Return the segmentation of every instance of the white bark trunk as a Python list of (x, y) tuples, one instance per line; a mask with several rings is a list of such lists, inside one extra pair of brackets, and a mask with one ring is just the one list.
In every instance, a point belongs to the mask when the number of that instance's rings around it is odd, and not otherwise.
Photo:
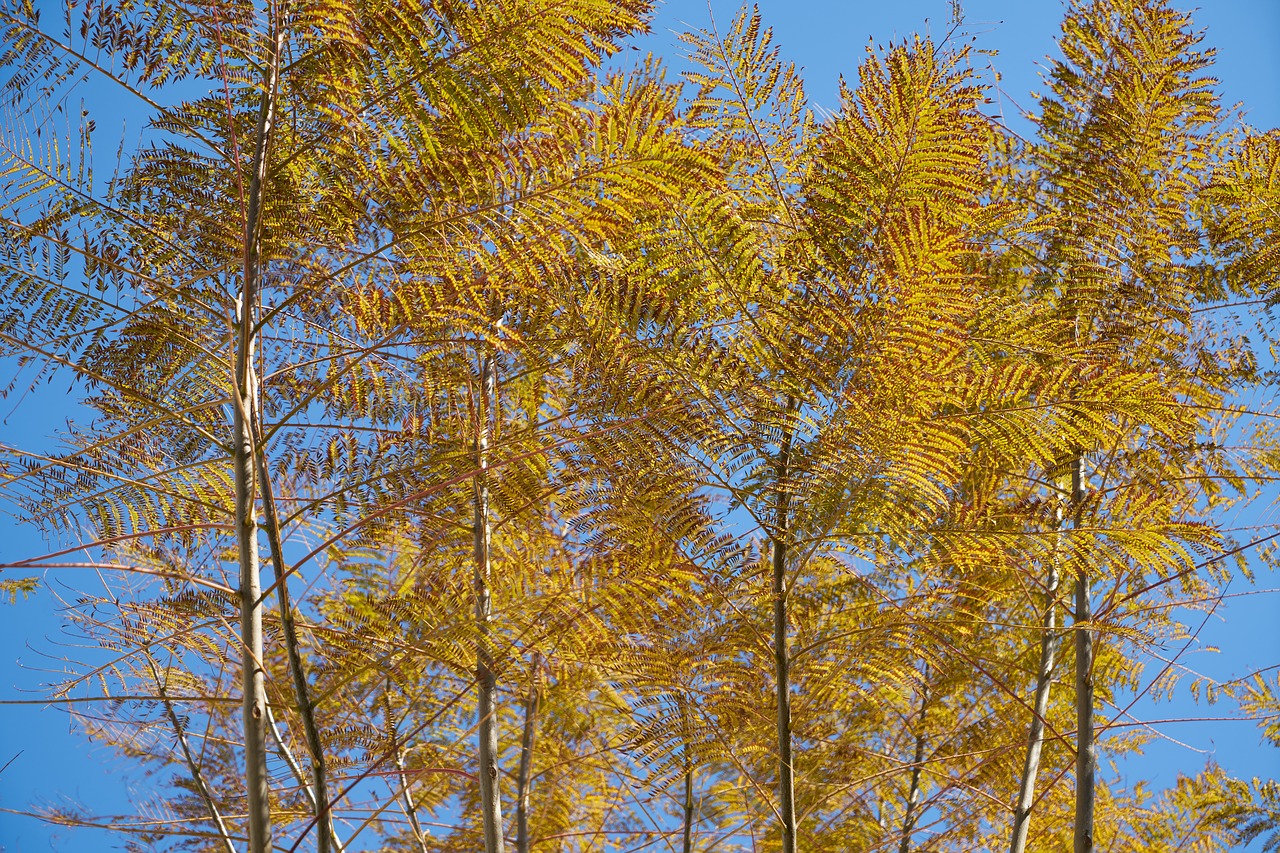
[[(1033, 703), (1033, 714), (1030, 727), (1027, 752), (1014, 811), (1011, 847), (1011, 853), (1024, 853), (1029, 830), (1029, 819), (1043, 747), (1046, 718), (1052, 681), (1056, 664), (1057, 638), (1057, 596), (1060, 583), (1059, 561), (1061, 550), (1060, 543), (1056, 542), (1051, 556), (1044, 598), (1044, 609), (1041, 621), (1041, 647)], [(1059, 530), (1062, 523), (1062, 511), (1058, 513)]]
[(265, 724), (266, 708), (265, 675), (263, 668), (263, 616), (253, 479), (253, 441), (243, 409), (252, 406), (253, 371), (251, 367), (244, 371), (242, 383), (238, 382), (237, 393), (241, 397), (235, 416), (236, 443), (233, 458), (236, 499), (236, 521), (240, 582), (243, 718), (245, 746), (245, 774), (250, 845), (250, 853), (267, 853), (271, 848), (271, 836), (268, 782), (265, 757)]
[(492, 357), (486, 355), (481, 362), (479, 419), (475, 449), (477, 472), (473, 480), (474, 500), (474, 523), (473, 527), (475, 610), (478, 637), (476, 676), (478, 699), (479, 768), (482, 818), (486, 853), (504, 853), (504, 842), (499, 783), (496, 707), (496, 680), (493, 672), (488, 628), (491, 616), (490, 567), (491, 530), (489, 521), (488, 456), (490, 425), (496, 393), (496, 370)]
[(263, 663), (263, 615), (256, 519), (253, 437), (250, 422), (254, 406), (256, 382), (252, 365), (252, 343), (248, 329), (251, 324), (249, 311), (243, 310), (237, 362), (237, 402), (234, 418), (235, 441), (233, 455), (237, 541), (240, 590), (242, 673), (242, 712), (245, 747), (245, 775), (250, 845), (250, 853), (267, 853), (271, 848), (271, 828), (265, 744), (266, 695)]
[(279, 62), (283, 33), (272, 26), (253, 155), (251, 179), (245, 203), (242, 288), (238, 300), (234, 372), (232, 461), (235, 499), (235, 517), (240, 583), (243, 706), (242, 710), (245, 747), (246, 806), (249, 831), (249, 853), (268, 853), (272, 849), (269, 786), (266, 765), (266, 698), (263, 662), (263, 611), (257, 531), (256, 484), (255, 480), (256, 446), (253, 426), (258, 413), (258, 383), (253, 364), (259, 296), (259, 247), (262, 204), (270, 139), (274, 126)]

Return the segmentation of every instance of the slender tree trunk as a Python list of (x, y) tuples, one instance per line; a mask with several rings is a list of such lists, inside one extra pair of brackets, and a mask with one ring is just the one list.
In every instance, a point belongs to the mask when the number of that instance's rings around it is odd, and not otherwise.
[(691, 853), (694, 815), (694, 767), (695, 755), (691, 747), (692, 740), (694, 735), (691, 723), (687, 696), (677, 692), (675, 699), (680, 714), (682, 746), (684, 762), (684, 792), (682, 834), (683, 838), (682, 853)]
[(692, 853), (692, 837), (694, 810), (694, 773), (692, 767), (687, 764), (684, 782), (684, 808), (682, 853)]
[[(790, 459), (793, 439), (790, 424), (786, 424), (776, 467), (775, 529), (772, 535), (772, 590), (774, 601), (774, 617), (773, 622), (777, 707), (776, 721), (779, 767), (779, 813), (782, 826), (782, 853), (796, 853), (797, 830), (794, 795), (794, 771), (792, 741), (790, 695), (790, 664), (788, 642), (788, 592), (786, 585), (788, 539), (790, 535)], [(787, 412), (790, 416), (795, 402), (788, 400)]]
[(270, 547), (280, 614), (282, 632), (301, 725), (311, 759), (311, 774), (312, 800), (318, 827), (317, 853), (329, 853), (334, 846), (341, 849), (332, 820), (328, 790), (325, 757), (304, 668), (289, 594), (287, 570), (284, 558), (281, 528), (268, 469), (262, 429), (260, 422), (257, 426), (257, 473), (260, 481), (264, 521)]
[(478, 634), (476, 675), (478, 698), (478, 723), (481, 805), (486, 853), (504, 853), (504, 843), (499, 784), (496, 702), (496, 684), (489, 645), (489, 623), (491, 615), (490, 570), (491, 531), (489, 522), (488, 457), (490, 422), (493, 413), (496, 393), (496, 371), (492, 356), (485, 356), (481, 362), (479, 419), (475, 449), (477, 472), (473, 480), (474, 500), (474, 560), (475, 616)]
[[(1033, 704), (1033, 710), (1026, 756), (1014, 813), (1010, 853), (1024, 853), (1029, 829), (1029, 816), (1034, 796), (1044, 739), (1045, 723), (1055, 667), (1058, 640), (1056, 619), (1058, 590), (1060, 585), (1060, 543), (1056, 542), (1050, 559), (1041, 624), (1041, 646)], [(1062, 523), (1062, 513), (1058, 513), (1059, 531)]]
[(531, 682), (525, 704), (520, 760), (517, 779), (517, 826), (516, 849), (517, 853), (529, 853), (530, 838), (529, 831), (529, 805), (532, 775), (532, 758), (534, 749), (540, 698), (540, 693), (537, 682), (538, 655), (535, 653), (531, 671)]
[[(238, 556), (239, 561), (242, 661), (243, 724), (245, 745), (245, 774), (250, 845), (250, 853), (267, 853), (271, 848), (271, 827), (265, 745), (266, 696), (263, 663), (263, 616), (256, 520), (253, 437), (246, 410), (253, 410), (255, 380), (252, 367), (252, 347), (246, 322), (242, 322), (241, 353), (237, 360), (237, 402), (234, 418), (235, 440), (233, 456)], [(246, 317), (251, 312), (242, 310)]]
[(924, 729), (927, 711), (928, 695), (927, 681), (928, 671), (927, 666), (925, 670), (926, 685), (922, 693), (915, 742), (914, 762), (912, 768), (909, 790), (902, 827), (902, 836), (898, 853), (909, 853), (912, 833), (918, 816), (916, 812), (920, 797), (920, 782), (925, 755), (926, 743)]
[(243, 712), (247, 817), (249, 828), (249, 853), (267, 853), (272, 849), (268, 778), (266, 766), (266, 698), (263, 662), (263, 612), (257, 532), (255, 467), (256, 455), (254, 424), (258, 409), (258, 383), (254, 367), (254, 350), (259, 297), (259, 247), (262, 203), (270, 140), (274, 127), (279, 60), (284, 34), (272, 26), (256, 131), (249, 189), (245, 201), (245, 230), (243, 238), (243, 278), (237, 313), (233, 400), (233, 427), (232, 458), (240, 587)]
[[(1074, 836), (1074, 853), (1094, 853), (1094, 825), (1096, 754), (1094, 735), (1093, 631), (1091, 621), (1090, 582), (1084, 571), (1081, 567), (1077, 574), (1074, 593), (1075, 613), (1074, 619), (1076, 668), (1077, 712), (1076, 806)], [(1073, 527), (1078, 529), (1081, 522), (1083, 491), (1081, 459), (1078, 454), (1073, 461), (1072, 474), (1072, 490), (1074, 510)]]

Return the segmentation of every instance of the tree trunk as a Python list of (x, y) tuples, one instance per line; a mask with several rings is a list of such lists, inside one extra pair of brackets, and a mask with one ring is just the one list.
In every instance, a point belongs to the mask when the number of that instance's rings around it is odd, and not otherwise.
[(692, 853), (692, 836), (694, 809), (694, 774), (691, 766), (687, 766), (684, 781), (684, 809), (682, 853)]
[(243, 410), (252, 405), (251, 396), (241, 392), (254, 383), (253, 372), (250, 367), (244, 374), (244, 384), (239, 383), (236, 392), (240, 397), (235, 416), (236, 445), (233, 457), (236, 500), (236, 520), (240, 583), (242, 666), (243, 725), (245, 745), (245, 774), (250, 845), (250, 853), (266, 853), (272, 848), (265, 743), (266, 692), (263, 664), (263, 614), (253, 481), (253, 442)]
[(480, 393), (475, 449), (477, 472), (473, 480), (474, 502), (474, 560), (475, 616), (477, 627), (477, 662), (476, 673), (478, 704), (479, 767), (482, 817), (486, 853), (504, 853), (504, 843), (499, 785), (496, 703), (496, 680), (493, 672), (488, 629), (491, 614), (490, 571), (491, 530), (488, 515), (488, 455), (490, 424), (496, 393), (496, 371), (492, 356), (485, 356), (481, 362)]
[(259, 297), (259, 242), (261, 237), (262, 203), (270, 139), (275, 125), (275, 96), (284, 31), (272, 25), (253, 150), (252, 172), (244, 205), (243, 279), (236, 315), (236, 386), (233, 390), (232, 464), (236, 501), (236, 540), (239, 565), (239, 593), (241, 597), (241, 684), (243, 692), (244, 748), (244, 781), (250, 853), (268, 853), (271, 848), (270, 782), (266, 773), (266, 675), (262, 665), (262, 588), (257, 540), (257, 510), (255, 474), (257, 455), (253, 426), (259, 410), (259, 389), (253, 363)]
[[(792, 432), (789, 424), (785, 427), (776, 470), (775, 529), (772, 535), (772, 590), (774, 601), (773, 636), (774, 642), (777, 707), (776, 721), (779, 767), (779, 815), (782, 826), (782, 853), (796, 853), (796, 839), (797, 831), (794, 796), (794, 774), (789, 686), (788, 609), (786, 579), (790, 505), (789, 485)], [(795, 402), (789, 401), (786, 413), (791, 414)]]
[[(1041, 622), (1041, 646), (1033, 704), (1034, 709), (1030, 729), (1027, 752), (1014, 813), (1010, 853), (1024, 853), (1029, 829), (1029, 815), (1034, 796), (1044, 739), (1045, 723), (1052, 681), (1055, 669), (1058, 638), (1056, 634), (1057, 595), (1060, 583), (1060, 573), (1058, 564), (1060, 543), (1055, 543), (1054, 552), (1051, 556), (1044, 600), (1044, 609)], [(1061, 528), (1062, 514), (1059, 510), (1057, 527)]]
[(529, 804), (532, 774), (532, 761), (536, 732), (537, 717), (540, 701), (540, 695), (537, 683), (538, 656), (536, 652), (531, 669), (531, 681), (525, 705), (520, 760), (517, 779), (517, 828), (516, 847), (517, 853), (529, 853)]
[[(1081, 567), (1077, 574), (1074, 593), (1075, 605), (1074, 623), (1076, 668), (1077, 708), (1076, 806), (1074, 834), (1074, 853), (1094, 853), (1094, 824), (1096, 753), (1094, 739), (1093, 632), (1091, 625), (1090, 582), (1084, 571)], [(1081, 520), (1083, 496), (1081, 460), (1077, 454), (1072, 466), (1072, 490), (1074, 510), (1073, 528), (1079, 529)]]
[(928, 672), (927, 666), (925, 670), (926, 685), (922, 691), (920, 709), (918, 717), (914, 759), (912, 767), (911, 778), (902, 827), (902, 836), (898, 853), (909, 853), (911, 837), (917, 817), (916, 811), (920, 797), (920, 781), (925, 754), (924, 724), (926, 719), (928, 696), (927, 684)]
[(249, 833), (249, 853), (268, 853), (272, 848), (268, 780), (266, 764), (266, 698), (263, 662), (263, 612), (257, 532), (254, 423), (258, 409), (258, 384), (254, 366), (255, 328), (259, 298), (259, 247), (262, 203), (270, 139), (274, 127), (279, 60), (284, 34), (272, 26), (258, 118), (250, 182), (244, 209), (243, 278), (237, 313), (233, 400), (233, 426), (232, 459), (235, 501), (235, 517), (240, 583), (243, 713), (245, 756), (246, 805)]
[(691, 853), (694, 816), (694, 766), (695, 756), (691, 746), (694, 734), (691, 723), (687, 696), (678, 692), (674, 697), (680, 713), (682, 746), (684, 763), (684, 790), (682, 836), (683, 840), (682, 849), (683, 853)]
[(262, 427), (257, 424), (257, 461), (263, 504), (264, 524), (270, 548), (284, 642), (301, 725), (311, 759), (311, 776), (312, 800), (318, 830), (317, 853), (329, 853), (335, 847), (341, 850), (332, 820), (327, 783), (327, 772), (324, 754), (301, 654), (288, 586), (287, 567), (284, 559), (281, 529), (268, 469)]
[[(233, 456), (241, 621), (243, 720), (245, 748), (245, 773), (250, 853), (266, 853), (272, 848), (265, 745), (266, 696), (263, 663), (263, 615), (256, 519), (253, 436), (249, 426), (254, 397), (255, 380), (252, 367), (252, 345), (247, 333), (250, 321), (241, 322), (242, 333), (237, 362), (237, 398), (234, 419), (235, 441)], [(242, 309), (247, 318), (251, 312)]]

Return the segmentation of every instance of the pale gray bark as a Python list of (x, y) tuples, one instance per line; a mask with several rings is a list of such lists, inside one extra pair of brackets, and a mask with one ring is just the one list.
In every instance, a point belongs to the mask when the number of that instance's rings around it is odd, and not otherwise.
[(491, 616), (490, 563), (491, 529), (489, 518), (488, 460), (490, 425), (496, 394), (496, 370), (492, 356), (484, 356), (481, 363), (480, 399), (475, 450), (477, 473), (473, 479), (474, 507), (473, 539), (474, 557), (475, 617), (478, 635), (476, 676), (478, 700), (478, 741), (481, 808), (486, 853), (504, 853), (504, 840), (499, 785), (496, 703), (496, 685), (489, 642), (489, 624)]
[(530, 845), (529, 818), (529, 806), (532, 777), (532, 760), (536, 736), (537, 718), (540, 702), (540, 693), (537, 682), (538, 657), (536, 653), (531, 668), (531, 678), (529, 691), (525, 704), (520, 760), (517, 777), (517, 824), (516, 847), (517, 853), (529, 853)]
[[(1094, 742), (1094, 730), (1093, 635), (1089, 580), (1082, 567), (1077, 574), (1074, 593), (1075, 612), (1073, 626), (1075, 634), (1077, 726), (1076, 790), (1076, 804), (1074, 834), (1074, 853), (1093, 853), (1096, 769), (1096, 750)], [(1078, 455), (1073, 462), (1072, 475), (1072, 489), (1075, 512), (1073, 526), (1079, 529), (1082, 509), (1083, 495), (1081, 460)]]
[[(265, 744), (266, 693), (263, 663), (263, 617), (253, 480), (253, 439), (243, 410), (252, 405), (251, 391), (254, 381), (252, 366), (246, 366), (238, 372), (237, 393), (240, 397), (235, 416), (236, 443), (233, 458), (236, 501), (236, 519), (240, 582), (242, 664), (243, 726), (245, 746), (245, 775), (250, 845), (250, 853), (267, 853), (271, 848), (271, 826)], [(251, 355), (247, 353), (241, 364), (251, 365)]]
[(243, 721), (245, 761), (246, 802), (251, 853), (267, 853), (271, 848), (271, 827), (265, 745), (266, 696), (263, 663), (263, 612), (257, 532), (254, 474), (254, 440), (250, 424), (256, 400), (256, 380), (253, 367), (252, 312), (245, 307), (253, 291), (247, 282), (241, 304), (237, 351), (233, 459), (241, 626)]
[(258, 384), (254, 366), (255, 327), (259, 297), (259, 246), (263, 189), (266, 175), (269, 145), (274, 126), (279, 63), (284, 31), (272, 28), (264, 76), (249, 187), (245, 201), (245, 221), (242, 288), (238, 301), (234, 374), (232, 462), (235, 500), (235, 517), (240, 583), (243, 715), (247, 823), (249, 827), (249, 853), (267, 853), (272, 849), (269, 786), (266, 764), (266, 696), (263, 663), (263, 613), (257, 533), (254, 424), (258, 409)]
[[(1057, 598), (1060, 581), (1059, 561), (1061, 552), (1060, 543), (1056, 543), (1050, 559), (1041, 622), (1041, 645), (1033, 703), (1033, 711), (1024, 766), (1020, 782), (1018, 797), (1015, 804), (1010, 853), (1024, 853), (1029, 830), (1029, 819), (1044, 741), (1045, 723), (1055, 667), (1058, 641), (1057, 630)], [(1058, 512), (1058, 527), (1062, 522), (1062, 512)]]
[[(236, 516), (239, 554), (242, 661), (243, 728), (245, 743), (245, 776), (251, 853), (265, 853), (271, 849), (271, 836), (268, 781), (265, 756), (264, 721), (266, 710), (265, 675), (262, 664), (263, 656), (262, 608), (252, 482), (252, 441), (237, 422), (237, 449), (235, 455)], [(237, 412), (236, 421), (244, 420)]]
[[(788, 639), (787, 541), (790, 529), (790, 458), (792, 447), (792, 434), (789, 425), (785, 428), (776, 468), (775, 529), (772, 535), (772, 590), (774, 602), (773, 632), (776, 686), (776, 727), (778, 750), (779, 794), (779, 815), (782, 832), (782, 853), (796, 853), (797, 828), (795, 806), (793, 750), (790, 692), (790, 663)], [(788, 414), (794, 405), (788, 404)]]

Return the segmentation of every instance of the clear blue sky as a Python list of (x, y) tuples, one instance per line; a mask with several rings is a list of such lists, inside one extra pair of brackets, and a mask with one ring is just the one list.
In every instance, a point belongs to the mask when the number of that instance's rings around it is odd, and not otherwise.
[[(131, 786), (144, 793), (147, 782), (136, 773), (123, 777), (128, 764), (69, 729), (63, 712), (31, 706), (0, 706), (0, 765), (14, 758), (0, 776), (0, 807), (21, 809), (73, 800), (96, 812), (128, 811), (126, 797)], [(880, 44), (924, 30), (940, 35), (948, 29), (949, 0), (844, 0), (768, 0), (760, 3), (765, 24), (773, 27), (785, 54), (802, 66), (813, 106), (835, 110), (838, 75), (853, 76), (869, 39)], [(1280, 0), (1206, 0), (1195, 19), (1218, 52), (1217, 71), (1226, 103), (1243, 102), (1249, 123), (1264, 129), (1280, 123)], [(979, 47), (999, 51), (989, 62), (1003, 77), (994, 107), (1010, 118), (1033, 105), (1027, 94), (1038, 88), (1045, 55), (1051, 54), (1063, 6), (1055, 0), (970, 0), (964, 4), (967, 29)], [(1166, 742), (1152, 747), (1142, 762), (1123, 771), (1168, 783), (1178, 771), (1198, 772), (1209, 753), (1236, 776), (1274, 775), (1280, 760), (1276, 750), (1262, 746), (1253, 724), (1180, 723), (1160, 727), (1186, 746)], [(0, 607), (0, 699), (39, 697), (37, 686), (58, 676), (40, 671), (59, 668), (57, 599), (48, 590), (15, 608)], [(1229, 601), (1210, 622), (1201, 640), (1222, 647), (1220, 656), (1196, 655), (1195, 667), (1223, 678), (1280, 663), (1280, 595), (1263, 593)], [(118, 848), (124, 840), (87, 831), (51, 829), (30, 820), (0, 813), (0, 853), (104, 849), (109, 840)], [(59, 387), (28, 397), (14, 413), (12, 401), (3, 402), (1, 441), (29, 446), (62, 429), (69, 412)], [(682, 0), (661, 7), (651, 35), (637, 42), (640, 48), (674, 59), (681, 51), (671, 30), (709, 26), (712, 14), (724, 29), (739, 7), (734, 2)], [(18, 559), (47, 550), (38, 537), (0, 516), (0, 562)], [(99, 121), (132, 111), (128, 105), (111, 103), (117, 92), (95, 88), (92, 108)], [(1218, 712), (1181, 702), (1140, 710), (1147, 717), (1187, 717)], [(66, 597), (90, 575), (47, 576), (48, 586)], [(1258, 589), (1280, 585), (1280, 578), (1261, 576)], [(1249, 592), (1248, 585), (1237, 581), (1231, 592)]]

